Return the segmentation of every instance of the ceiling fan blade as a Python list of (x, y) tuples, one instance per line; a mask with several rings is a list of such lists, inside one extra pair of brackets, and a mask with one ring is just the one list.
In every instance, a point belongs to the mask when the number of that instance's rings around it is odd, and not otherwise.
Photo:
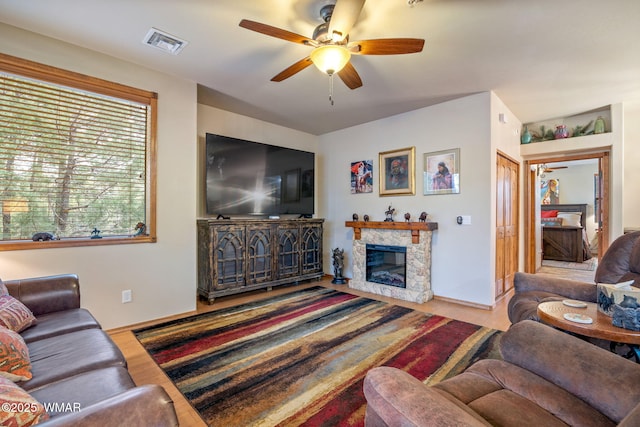
[(311, 57), (307, 57), (295, 63), (278, 74), (271, 79), (271, 81), (278, 82), (282, 81), (305, 69), (313, 63), (310, 58)]
[(240, 21), (239, 26), (257, 32), (270, 36), (288, 41), (307, 45), (316, 43), (312, 39), (292, 32), (275, 27), (266, 24), (244, 19)]
[(337, 42), (341, 41), (348, 35), (359, 16), (366, 0), (337, 0), (329, 24), (329, 34), (332, 39)]
[(363, 84), (361, 79), (359, 75), (353, 66), (349, 61), (342, 70), (337, 73), (346, 86), (353, 90), (362, 86)]
[(355, 54), (368, 55), (387, 55), (402, 54), (417, 53), (422, 51), (425, 42), (423, 39), (407, 38), (389, 38), (385, 39), (379, 39), (365, 40), (350, 42), (347, 47)]

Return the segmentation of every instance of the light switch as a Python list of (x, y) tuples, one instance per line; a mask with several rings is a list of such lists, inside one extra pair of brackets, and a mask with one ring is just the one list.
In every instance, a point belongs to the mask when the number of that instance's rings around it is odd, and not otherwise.
[(462, 225), (471, 225), (471, 216), (467, 215), (463, 215), (462, 218)]

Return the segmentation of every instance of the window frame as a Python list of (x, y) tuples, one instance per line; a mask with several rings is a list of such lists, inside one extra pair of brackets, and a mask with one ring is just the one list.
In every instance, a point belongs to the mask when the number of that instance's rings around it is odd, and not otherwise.
[(80, 238), (65, 238), (61, 240), (45, 241), (16, 240), (0, 241), (0, 251), (70, 247), (115, 245), (119, 244), (152, 243), (157, 242), (156, 226), (157, 166), (157, 105), (158, 97), (157, 93), (136, 88), (71, 71), (0, 53), (0, 71), (6, 72), (25, 77), (35, 79), (112, 97), (133, 101), (149, 106), (148, 140), (146, 145), (147, 165), (148, 170), (146, 187), (148, 192), (146, 205), (147, 215), (146, 222), (148, 235), (103, 237), (99, 239), (93, 239), (89, 236)]

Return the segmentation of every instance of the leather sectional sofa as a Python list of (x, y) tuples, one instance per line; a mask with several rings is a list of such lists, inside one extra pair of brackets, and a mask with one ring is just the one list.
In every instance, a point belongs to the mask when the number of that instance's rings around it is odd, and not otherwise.
[(178, 422), (173, 403), (163, 388), (157, 385), (136, 386), (128, 372), (125, 357), (89, 311), (80, 307), (79, 281), (77, 276), (70, 274), (4, 282), (11, 296), (23, 303), (36, 317), (36, 323), (19, 333), (27, 345), (33, 378), (15, 383), (33, 398), (44, 405), (50, 418), (38, 425), (49, 426), (102, 425), (155, 426), (177, 426)]

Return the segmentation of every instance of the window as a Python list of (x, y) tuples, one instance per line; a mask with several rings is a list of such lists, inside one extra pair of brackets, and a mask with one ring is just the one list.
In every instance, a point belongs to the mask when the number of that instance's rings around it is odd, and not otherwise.
[[(157, 94), (0, 54), (0, 206), (2, 210), (1, 250), (47, 247), (149, 242), (155, 241), (155, 140)], [(35, 241), (39, 237), (47, 239), (52, 236), (54, 241)]]

